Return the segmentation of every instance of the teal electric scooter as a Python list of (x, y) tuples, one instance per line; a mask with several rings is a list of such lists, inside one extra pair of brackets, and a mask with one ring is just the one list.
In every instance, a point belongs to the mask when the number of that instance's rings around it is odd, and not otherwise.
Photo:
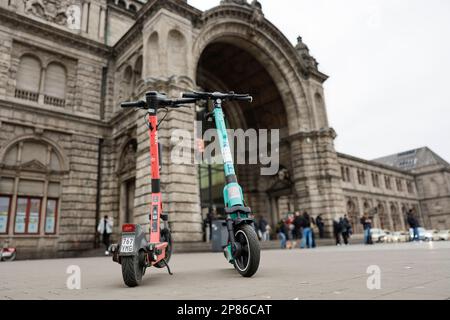
[(252, 212), (245, 204), (242, 188), (238, 183), (236, 175), (222, 107), (222, 102), (227, 101), (235, 101), (252, 102), (252, 96), (232, 93), (217, 93), (192, 92), (183, 94), (183, 98), (210, 101), (214, 101), (214, 110), (206, 115), (207, 119), (213, 118), (218, 132), (219, 142), (224, 163), (224, 169), (226, 181), (226, 185), (223, 192), (225, 205), (226, 221), (227, 230), (229, 235), (227, 245), (224, 249), (225, 256), (229, 263), (233, 264), (237, 271), (244, 277), (252, 277), (258, 270), (260, 259), (260, 248), (254, 225), (254, 220)]

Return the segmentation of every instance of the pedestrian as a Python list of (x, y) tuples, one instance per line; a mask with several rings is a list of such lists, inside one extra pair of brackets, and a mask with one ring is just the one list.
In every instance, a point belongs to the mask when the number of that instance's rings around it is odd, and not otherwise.
[(258, 223), (258, 234), (260, 235), (260, 239), (263, 241), (267, 241), (267, 228), (268, 224), (264, 217), (262, 216), (260, 216)]
[(266, 234), (265, 232), (266, 238), (262, 240), (266, 241), (270, 241), (271, 239), (271, 233), (272, 229), (270, 225), (268, 224), (267, 223), (266, 230)]
[(319, 231), (319, 236), (321, 239), (324, 238), (324, 224), (323, 219), (321, 214), (319, 214), (316, 218), (316, 225)]
[(303, 236), (301, 241), (301, 245), (300, 245), (302, 249), (306, 246), (307, 248), (311, 248), (313, 243), (312, 237), (311, 220), (311, 219), (309, 215), (306, 211), (303, 214), (303, 224), (302, 222), (303, 228)]
[(281, 250), (282, 249), (286, 249), (287, 241), (287, 228), (286, 224), (285, 219), (281, 219), (278, 223), (276, 228), (276, 232), (280, 241)]
[(341, 233), (343, 241), (344, 241), (344, 245), (348, 245), (348, 241), (350, 232), (350, 229), (348, 221), (346, 218), (341, 217), (339, 220), (340, 233)]
[(293, 222), (294, 226), (294, 233), (295, 239), (300, 241), (302, 239), (302, 235), (303, 219), (300, 211), (296, 211), (295, 213), (295, 217)]
[(295, 244), (294, 233), (295, 226), (294, 225), (294, 218), (295, 218), (293, 213), (288, 213), (287, 220), (286, 219), (287, 228), (287, 232), (288, 232), (287, 236), (288, 240), (287, 243), (287, 247), (288, 249), (292, 249)]
[(373, 244), (371, 233), (372, 223), (372, 221), (367, 212), (366, 211), (360, 221), (363, 226), (364, 234), (364, 244), (368, 244), (369, 245)]
[(338, 219), (337, 218), (333, 220), (333, 232), (335, 237), (336, 245), (336, 246), (340, 246), (341, 244), (341, 226)]
[(112, 233), (113, 224), (113, 220), (108, 217), (108, 215), (105, 215), (100, 221), (98, 225), (97, 230), (100, 235), (102, 235), (103, 244), (105, 245), (105, 255), (109, 255), (110, 239), (110, 237)]
[(412, 230), (413, 230), (413, 241), (420, 241), (419, 228), (420, 226), (418, 220), (415, 218), (412, 210), (409, 210), (407, 213), (407, 222)]

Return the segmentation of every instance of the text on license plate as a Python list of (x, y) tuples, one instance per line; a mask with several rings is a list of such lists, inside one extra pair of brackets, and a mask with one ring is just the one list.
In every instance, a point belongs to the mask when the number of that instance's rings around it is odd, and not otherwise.
[(133, 238), (127, 237), (129, 238), (122, 238), (122, 240), (120, 252), (123, 253), (130, 253), (134, 251), (134, 243), (135, 239)]

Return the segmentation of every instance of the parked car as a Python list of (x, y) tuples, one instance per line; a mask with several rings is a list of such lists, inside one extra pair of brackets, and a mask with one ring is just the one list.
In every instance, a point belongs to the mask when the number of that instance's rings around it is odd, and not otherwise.
[[(424, 241), (433, 241), (433, 234), (435, 230), (426, 230), (425, 228), (419, 227), (418, 230), (419, 236), (419, 240)], [(414, 240), (414, 234), (413, 229), (410, 229), (410, 239), (411, 241)]]
[(410, 237), (408, 233), (406, 232), (396, 231), (391, 234), (391, 242), (408, 242)]
[(373, 242), (385, 242), (386, 240), (386, 236), (387, 236), (384, 230), (376, 228), (372, 228), (374, 229), (371, 229), (371, 234)]
[(446, 241), (450, 240), (450, 230), (441, 230), (437, 232), (437, 235), (438, 241)]

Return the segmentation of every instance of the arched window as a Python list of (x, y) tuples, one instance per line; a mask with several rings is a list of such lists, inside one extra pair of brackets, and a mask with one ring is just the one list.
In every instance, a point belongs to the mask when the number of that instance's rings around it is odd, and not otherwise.
[(20, 60), (17, 74), (16, 83), (15, 97), (22, 99), (34, 101), (38, 102), (39, 96), (40, 85), (41, 69), (41, 63), (38, 59), (33, 56), (25, 55)]
[(44, 92), (44, 103), (61, 107), (64, 107), (65, 103), (66, 91), (66, 71), (64, 67), (58, 63), (52, 63), (48, 65), (46, 72)]
[(121, 0), (118, 1), (118, 6), (122, 8), (126, 9), (127, 6), (125, 1)]
[(159, 36), (157, 32), (153, 32), (150, 36), (147, 41), (147, 49), (148, 55), (151, 59), (146, 60), (146, 74), (152, 76), (152, 77), (156, 77), (160, 75), (160, 70), (161, 66), (160, 65), (159, 42)]
[(168, 42), (168, 61), (169, 71), (170, 75), (174, 75), (179, 76), (187, 74), (187, 42), (185, 37), (180, 31), (176, 30), (171, 30), (168, 35), (167, 44)]
[(328, 127), (328, 121), (327, 117), (325, 104), (321, 94), (317, 93), (316, 93), (314, 97), (315, 101), (315, 106), (316, 114), (318, 129), (325, 128), (323, 127)]
[[(61, 176), (67, 169), (66, 162), (54, 146), (44, 141), (30, 137), (20, 141), (7, 148), (0, 161), (5, 164), (5, 171), (0, 180), (0, 233), (42, 235), (51, 235), (56, 233), (59, 205), (61, 193)], [(12, 230), (7, 229), (11, 220)], [(9, 210), (5, 216), (5, 207)]]
[(134, 71), (134, 87), (136, 90), (137, 85), (142, 78), (143, 63), (143, 59), (140, 55), (136, 61)]
[(131, 4), (129, 6), (129, 10), (132, 12), (137, 12), (137, 7), (135, 5)]
[(133, 89), (132, 87), (133, 87), (132, 81), (133, 73), (131, 66), (129, 66), (125, 69), (123, 77), (124, 89), (123, 87), (124, 93), (124, 97), (125, 99), (129, 99), (131, 97)]

